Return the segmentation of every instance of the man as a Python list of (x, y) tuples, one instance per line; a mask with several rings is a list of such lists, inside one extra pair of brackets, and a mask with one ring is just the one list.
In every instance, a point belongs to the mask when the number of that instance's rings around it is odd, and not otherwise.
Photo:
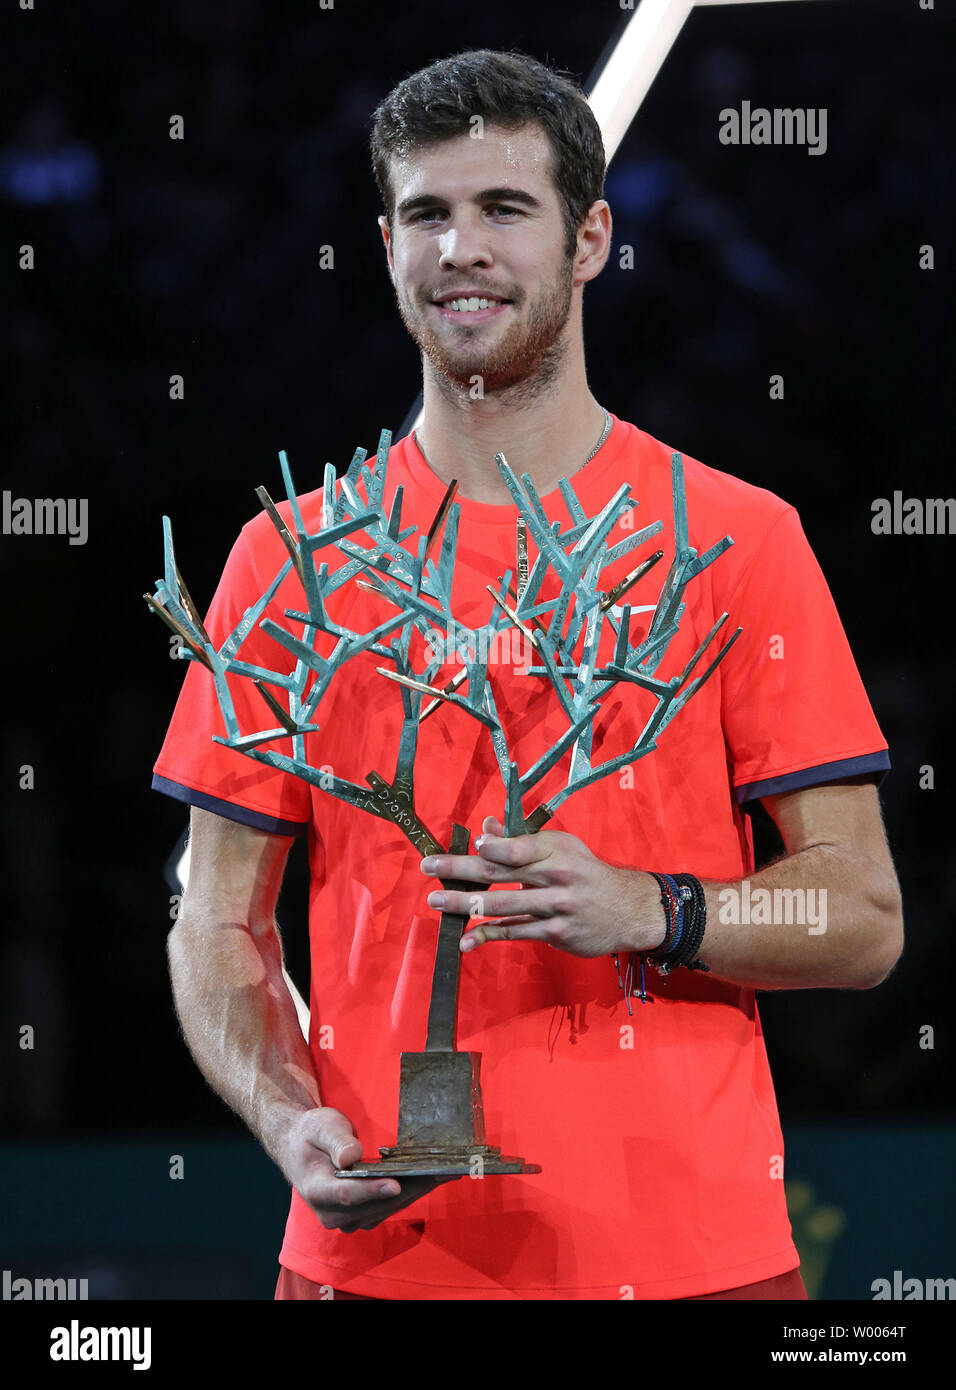
[[(187, 1041), (210, 1084), (240, 1113), (294, 1188), (276, 1297), (641, 1299), (805, 1297), (781, 1183), (783, 1147), (754, 989), (874, 987), (888, 974), (902, 951), (901, 905), (874, 784), (890, 763), (830, 596), (793, 509), (775, 495), (684, 458), (691, 543), (701, 552), (729, 531), (736, 543), (691, 585), (665, 678), (678, 671), (723, 610), (744, 635), (645, 760), (571, 798), (538, 835), (503, 838), (501, 786), (485, 735), (445, 705), (423, 726), (416, 777), (419, 808), (444, 844), (453, 819), (483, 830), (470, 855), (419, 860), (397, 829), (212, 742), (221, 727), (208, 672), (190, 666), (153, 784), (191, 804), (191, 873), (169, 950), (175, 999)], [(664, 519), (662, 575), (673, 556), (669, 447), (604, 410), (588, 389), (582, 335), (582, 289), (604, 268), (612, 241), (601, 134), (580, 92), (532, 59), (478, 49), (437, 63), (400, 83), (374, 115), (372, 162), (387, 211), (379, 220), (400, 315), (423, 356), (423, 427), (390, 449), (386, 503), (404, 486), (403, 523), (426, 529), (452, 476), (462, 505), (453, 608), (461, 622), (485, 622), (490, 602), (484, 586), (514, 564), (515, 509), (493, 461), (497, 451), (531, 477), (551, 519), (569, 523), (557, 482), (567, 476), (591, 516), (628, 480), (644, 523)], [(332, 1172), (394, 1140), (399, 1052), (420, 1049), (439, 907), (489, 919), (464, 934), (458, 1046), (482, 1052), (487, 1130), (492, 1141), (541, 1165), (540, 1175), (451, 1181), (335, 1178)], [(356, 780), (395, 761), (401, 705), (371, 658), (355, 660), (323, 702), (309, 760)], [(283, 979), (274, 911), (291, 837), (307, 829), (311, 848), (311, 1043), (305, 1046)], [(285, 552), (264, 514), (242, 528), (206, 622), (219, 644), (279, 569)], [(646, 973), (647, 1003), (624, 1004), (610, 955), (639, 967), (673, 937), (674, 915), (657, 874), (701, 884), (699, 968)], [(492, 672), (498, 706), (528, 767), (566, 727), (547, 684), (503, 663)], [(595, 753), (630, 747), (649, 712), (643, 691), (615, 687), (595, 728)], [(756, 874), (744, 802), (760, 798), (781, 830), (786, 856)], [(349, 584), (332, 616), (367, 631), (384, 601)], [(789, 904), (785, 917), (732, 910), (763, 888)], [(259, 698), (235, 681), (243, 732), (262, 727)], [(427, 876), (492, 884), (485, 894), (427, 892)], [(254, 630), (243, 658), (275, 667), (279, 647)], [(302, 606), (293, 575), (268, 611)], [(563, 785), (566, 759), (541, 783), (541, 800)], [(300, 499), (307, 527), (316, 530), (320, 493)], [(801, 922), (788, 908), (799, 901), (827, 904)], [(634, 557), (600, 578), (607, 590)]]

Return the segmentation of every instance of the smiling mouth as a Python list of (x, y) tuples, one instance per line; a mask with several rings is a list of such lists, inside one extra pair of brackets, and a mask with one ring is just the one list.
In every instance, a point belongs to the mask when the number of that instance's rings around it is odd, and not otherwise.
[[(479, 297), (462, 298), (442, 303), (434, 303), (434, 307), (448, 320), (456, 320), (465, 323), (476, 323), (495, 317), (510, 306), (510, 301), (497, 301)], [(451, 307), (459, 304), (463, 307)]]

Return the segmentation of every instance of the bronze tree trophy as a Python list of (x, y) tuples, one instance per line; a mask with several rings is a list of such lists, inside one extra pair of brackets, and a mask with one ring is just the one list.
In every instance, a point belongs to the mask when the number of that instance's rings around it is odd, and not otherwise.
[[(741, 631), (737, 629), (700, 674), (690, 679), (709, 644), (729, 618), (724, 612), (679, 674), (666, 681), (655, 675), (680, 622), (684, 588), (734, 542), (726, 535), (701, 556), (689, 545), (681, 455), (671, 455), (675, 556), (656, 603), (634, 611), (652, 612), (645, 638), (630, 644), (631, 607), (619, 601), (664, 555), (659, 549), (606, 592), (600, 589), (601, 571), (664, 529), (660, 520), (609, 546), (608, 537), (621, 518), (638, 504), (623, 484), (597, 515), (588, 518), (566, 478), (558, 484), (572, 525), (550, 522), (528, 474), (518, 480), (500, 453), (495, 461), (517, 507), (515, 583), (510, 571), (488, 588), (492, 602), (488, 622), (479, 630), (457, 624), (451, 606), (460, 507), (453, 500), (457, 484), (452, 482), (426, 535), (401, 526), (402, 488), (397, 488), (387, 515), (383, 504), (391, 432), (382, 431), (373, 466), (359, 448), (341, 479), (331, 464), (325, 467), (320, 530), (310, 535), (305, 528), (284, 450), (279, 456), (290, 511), (291, 529), (264, 488), (256, 491), (290, 556), (270, 584), (218, 649), (212, 643), (176, 565), (170, 521), (164, 517), (165, 576), (145, 600), (181, 639), (180, 655), (209, 668), (227, 734), (216, 741), (264, 764), (289, 772), (362, 810), (395, 823), (421, 855), (467, 854), (469, 830), (454, 823), (447, 851), (423, 823), (415, 809), (413, 776), (420, 724), (443, 701), (482, 723), (489, 731), (505, 791), (504, 834), (516, 835), (538, 831), (570, 795), (652, 752), (661, 732), (713, 672)], [(402, 1052), (397, 1143), (337, 1174), (341, 1177), (534, 1173), (541, 1169), (486, 1143), (479, 1075), (480, 1053), (456, 1050), (456, 1030), (461, 940), (467, 918), (446, 911), (441, 913), (424, 1052)], [(361, 786), (308, 763), (304, 736), (321, 730), (314, 720), (322, 697), (350, 659), (367, 650), (391, 664), (375, 668), (401, 688), (402, 717), (394, 776), (389, 780), (373, 769)], [(567, 731), (531, 768), (520, 774), (497, 711), (487, 663), (495, 635), (512, 625), (522, 632), (540, 664), (525, 667), (527, 678), (549, 680), (567, 720)], [(595, 767), (592, 763), (592, 736), (601, 696), (623, 680), (654, 694), (657, 703), (633, 747)], [(395, 606), (395, 613), (367, 632), (355, 632), (332, 621), (325, 606), (328, 596), (349, 583), (361, 584)], [(274, 720), (273, 727), (241, 732), (226, 673), (252, 680)], [(256, 623), (295, 659), (294, 672), (272, 670), (240, 660), (239, 648)], [(261, 615), (293, 568), (302, 586), (306, 611), (286, 609), (283, 616), (302, 630), (300, 636)], [(538, 781), (570, 750), (567, 785), (525, 817), (522, 801)], [(418, 673), (410, 666), (410, 643), (415, 627), (429, 640), (442, 632), (448, 640)], [(613, 658), (603, 667), (597, 663), (604, 622), (616, 636)], [(443, 688), (434, 684), (449, 648), (461, 667)], [(345, 560), (337, 569), (316, 563), (316, 553), (332, 545)], [(548, 574), (561, 585), (557, 596), (541, 601), (538, 596)], [(334, 639), (333, 653), (325, 658), (315, 647), (320, 632)], [(444, 881), (445, 888), (475, 891), (484, 885)], [(291, 740), (292, 756), (270, 747)], [(529, 569), (528, 535), (538, 551)]]

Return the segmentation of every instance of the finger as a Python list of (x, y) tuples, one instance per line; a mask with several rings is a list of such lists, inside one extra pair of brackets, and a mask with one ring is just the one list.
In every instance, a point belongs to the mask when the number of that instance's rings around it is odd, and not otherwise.
[(527, 914), (537, 918), (549, 918), (557, 914), (553, 889), (532, 888), (469, 893), (461, 890), (436, 890), (428, 894), (428, 906), (443, 911), (472, 917), (495, 916), (510, 917)]
[(337, 1189), (336, 1197), (340, 1197), (344, 1207), (358, 1202), (377, 1202), (390, 1211), (409, 1204), (444, 1182), (456, 1180), (459, 1175), (441, 1176), (401, 1177), (367, 1177), (359, 1173), (352, 1177), (334, 1178)]
[(502, 825), (493, 817), (486, 817), (483, 823), (483, 834), (474, 841), (474, 854), (426, 856), (420, 864), (423, 874), (443, 880), (461, 880), (471, 882), (507, 882), (528, 876), (534, 881), (535, 875), (508, 873), (509, 869), (526, 869), (543, 864), (554, 855), (556, 842), (554, 833), (546, 831), (531, 835), (505, 837)]
[(488, 881), (490, 865), (476, 854), (467, 856), (455, 855), (428, 856), (421, 861), (421, 870), (425, 875), (447, 881), (461, 880), (470, 882), (483, 883)]
[(548, 942), (550, 934), (548, 926), (539, 919), (533, 917), (516, 920), (503, 920), (478, 923), (464, 932), (460, 944), (461, 953), (467, 953), (490, 941), (506, 941), (523, 940)]
[(394, 1178), (379, 1178), (363, 1177), (359, 1174), (355, 1178), (346, 1177), (340, 1178), (332, 1176), (330, 1184), (322, 1193), (321, 1204), (326, 1209), (344, 1212), (361, 1208), (363, 1220), (380, 1205), (391, 1210), (391, 1203), (401, 1195), (401, 1187)]
[(460, 949), (462, 953), (466, 953), (483, 943), (486, 937), (479, 938), (474, 935), (479, 929), (492, 928), (507, 926), (511, 928), (528, 925), (540, 925), (540, 919), (529, 914), (506, 919), (492, 920), (476, 924), (467, 928), (463, 934), (460, 943)]
[(457, 1181), (460, 1175), (407, 1178), (401, 1179), (401, 1194), (387, 1203), (390, 1210), (399, 1210), (418, 1200), (436, 1188), (448, 1182)]
[(427, 877), (439, 880), (444, 883), (464, 882), (471, 883), (484, 887), (491, 883), (509, 883), (524, 880), (535, 886), (544, 886), (547, 881), (545, 864), (514, 867), (508, 863), (497, 863), (478, 855), (465, 856), (436, 856), (423, 859), (421, 865), (422, 871)]
[[(396, 1195), (391, 1195), (386, 1201), (375, 1197), (377, 1188), (375, 1179), (355, 1180), (338, 1180), (356, 1188), (363, 1186), (370, 1190), (367, 1196), (358, 1193), (347, 1202), (343, 1201), (340, 1209), (345, 1216), (354, 1207), (350, 1229), (371, 1229), (396, 1212), (412, 1204), (439, 1186), (450, 1181), (456, 1181), (459, 1175), (437, 1177), (403, 1178), (399, 1185), (394, 1178), (388, 1180), (390, 1185), (396, 1189)], [(334, 1200), (328, 1204), (326, 1209), (335, 1208)]]
[(319, 1214), (328, 1213), (365, 1220), (368, 1212), (378, 1205), (394, 1200), (401, 1194), (400, 1185), (392, 1178), (336, 1177), (334, 1161), (324, 1152), (317, 1149), (315, 1158), (309, 1162), (304, 1175), (304, 1181), (297, 1185), (301, 1195)]
[(485, 832), (475, 840), (474, 849), (483, 861), (499, 866), (522, 869), (542, 863), (554, 853), (554, 837), (552, 832), (540, 832), (535, 834), (506, 837), (493, 832)]
[(540, 916), (530, 914), (517, 914), (493, 920), (490, 916), (487, 922), (475, 923), (466, 928), (466, 932), (474, 931), (477, 926), (498, 925), (499, 921), (504, 924), (515, 926), (527, 924), (543, 924), (543, 920)]

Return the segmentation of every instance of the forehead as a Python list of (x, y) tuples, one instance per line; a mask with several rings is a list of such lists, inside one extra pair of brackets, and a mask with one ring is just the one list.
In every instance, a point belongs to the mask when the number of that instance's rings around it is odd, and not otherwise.
[(466, 133), (432, 145), (414, 147), (401, 155), (393, 155), (390, 164), (391, 181), (396, 203), (425, 192), (448, 199), (467, 198), (478, 189), (488, 186), (510, 186), (532, 192), (543, 202), (556, 197), (552, 178), (553, 153), (549, 139), (543, 127), (530, 124), (512, 132), (486, 123), (479, 139)]

